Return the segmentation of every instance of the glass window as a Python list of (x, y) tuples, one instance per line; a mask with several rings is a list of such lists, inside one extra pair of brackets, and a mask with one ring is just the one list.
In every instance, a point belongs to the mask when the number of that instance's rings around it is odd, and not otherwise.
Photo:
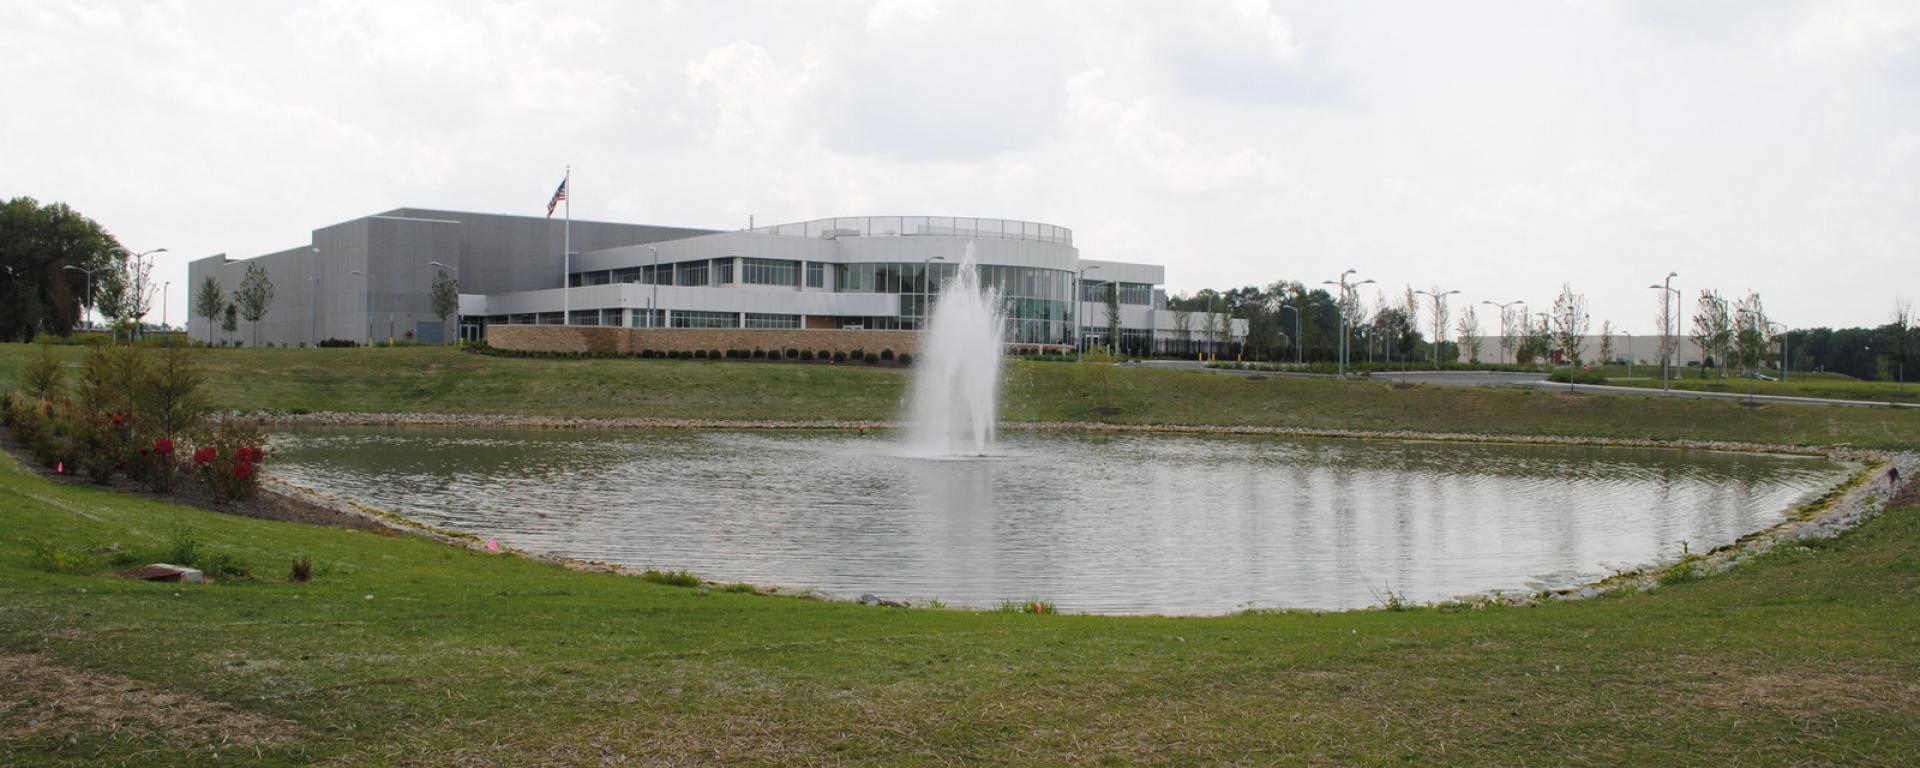
[(824, 264), (820, 262), (807, 262), (805, 266), (805, 285), (809, 288), (824, 288)]
[(799, 262), (787, 260), (759, 259), (751, 258), (743, 260), (744, 282), (750, 284), (790, 286), (798, 285), (799, 270)]
[(704, 286), (709, 285), (708, 276), (708, 261), (685, 262), (674, 265), (674, 284), (685, 286)]
[(750, 328), (783, 329), (796, 329), (801, 327), (800, 316), (792, 314), (746, 313), (744, 319), (745, 327)]
[(731, 257), (722, 259), (715, 259), (712, 263), (715, 276), (714, 285), (734, 284), (733, 272), (734, 268), (734, 261)]
[(738, 318), (734, 313), (684, 310), (675, 310), (671, 316), (671, 326), (677, 328), (731, 328), (738, 327)]

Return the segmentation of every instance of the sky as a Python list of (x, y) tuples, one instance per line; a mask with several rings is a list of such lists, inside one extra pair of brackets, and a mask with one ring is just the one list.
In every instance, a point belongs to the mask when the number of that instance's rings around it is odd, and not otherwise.
[(186, 261), (222, 252), (239, 259), (306, 243), (312, 229), (401, 206), (537, 215), (570, 164), (575, 218), (724, 229), (840, 215), (931, 214), (1025, 219), (1070, 227), (1083, 257), (1166, 264), (1169, 291), (1332, 279), (1348, 268), (1377, 288), (1461, 290), (1456, 302), (1523, 300), (1543, 310), (1566, 284), (1589, 300), (1593, 324), (1653, 334), (1665, 275), (1685, 292), (1760, 293), (1771, 317), (1794, 327), (1885, 324), (1897, 299), (1920, 296), (1920, 8), (1913, 0), (1342, 3), (883, 0), (879, 2), (542, 2), (362, 0), (119, 3), (0, 0), (0, 100), (0, 196), (67, 202), (137, 250), (167, 247), (155, 279), (169, 281), (167, 320), (184, 321)]

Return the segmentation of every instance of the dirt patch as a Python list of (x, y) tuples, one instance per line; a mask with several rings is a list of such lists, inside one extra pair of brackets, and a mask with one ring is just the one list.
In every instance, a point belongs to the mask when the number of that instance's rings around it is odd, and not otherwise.
[(212, 748), (261, 748), (287, 744), (305, 738), (308, 733), (299, 725), (237, 710), (221, 703), (184, 693), (157, 688), (132, 678), (66, 667), (41, 654), (0, 654), (0, 743), (91, 738), (131, 741), (155, 740), (169, 745)]
[(1724, 677), (1711, 688), (1705, 700), (1720, 707), (1731, 708), (1753, 707), (1812, 716), (1839, 711), (1878, 710), (1913, 714), (1915, 701), (1920, 701), (1920, 684), (1881, 674), (1795, 671), (1797, 672)]

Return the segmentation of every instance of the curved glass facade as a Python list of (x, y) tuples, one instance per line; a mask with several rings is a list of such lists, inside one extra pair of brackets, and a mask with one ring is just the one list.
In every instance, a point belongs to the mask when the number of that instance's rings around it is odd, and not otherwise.
[[(982, 286), (997, 288), (1002, 298), (1010, 342), (1058, 344), (1070, 343), (1069, 311), (1074, 273), (1062, 270), (994, 265), (977, 265)], [(899, 328), (914, 329), (921, 328), (940, 287), (957, 273), (958, 265), (949, 263), (877, 262), (836, 265), (835, 292), (899, 294)]]

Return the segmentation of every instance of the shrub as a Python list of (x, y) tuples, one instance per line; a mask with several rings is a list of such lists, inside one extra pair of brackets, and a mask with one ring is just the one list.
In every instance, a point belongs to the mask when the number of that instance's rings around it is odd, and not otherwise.
[(856, 349), (848, 353), (850, 358), (856, 360), (864, 359), (866, 353), (861, 349)]
[(765, 349), (756, 348), (751, 352), (753, 359), (766, 359), (767, 353)]
[(1554, 371), (1547, 377), (1550, 382), (1598, 385), (1606, 384), (1607, 379), (1599, 370), (1580, 370), (1568, 368), (1561, 368)]
[(671, 571), (662, 571), (650, 569), (641, 574), (641, 578), (646, 581), (663, 585), (683, 587), (699, 587), (702, 581), (694, 574), (687, 570)]
[(799, 354), (797, 350), (792, 348), (787, 348), (784, 352), (784, 357), (787, 359), (795, 359), (799, 358)]
[(252, 497), (257, 490), (259, 483), (258, 465), (265, 461), (265, 453), (259, 446), (265, 437), (258, 426), (246, 420), (228, 417), (222, 420), (196, 442), (196, 448), (191, 458), (203, 486), (215, 504)]
[(804, 350), (799, 353), (798, 358), (803, 361), (810, 361), (815, 359), (815, 353), (811, 350)]
[(869, 352), (864, 354), (864, 362), (868, 364), (877, 364), (880, 360), (880, 356), (875, 353)]
[(317, 346), (324, 348), (351, 348), (359, 346), (358, 341), (329, 338), (318, 342)]
[(304, 583), (312, 580), (312, 562), (310, 557), (304, 554), (294, 556), (291, 563), (291, 568), (288, 579), (291, 582)]
[(716, 359), (720, 357), (720, 352), (717, 350), (709, 350), (709, 358)]
[(823, 349), (817, 352), (817, 358), (822, 361), (828, 361), (832, 360), (832, 353), (828, 350)]
[(835, 351), (832, 355), (832, 361), (837, 363), (840, 362), (845, 362), (848, 358), (848, 353), (841, 351)]
[(70, 549), (34, 542), (30, 554), (30, 562), (35, 569), (49, 572), (72, 575), (87, 575), (98, 572), (104, 567), (103, 559), (96, 553)]
[(883, 349), (878, 358), (883, 361), (892, 361), (896, 358), (894, 352), (890, 349)]
[(902, 352), (898, 357), (898, 364), (902, 366), (909, 366), (913, 365), (914, 357), (911, 353)]
[(169, 550), (166, 556), (167, 562), (176, 565), (191, 566), (199, 560), (201, 555), (200, 544), (196, 531), (192, 527), (182, 524), (176, 524)]
[(707, 355), (707, 350), (696, 350), (693, 355), (695, 359), (706, 359)]
[(736, 348), (727, 349), (725, 356), (729, 359), (736, 359), (741, 358), (743, 354), (743, 350)]
[(58, 396), (62, 389), (66, 373), (64, 365), (54, 356), (51, 343), (43, 341), (38, 344), (39, 354), (31, 359), (22, 371), (22, 389), (31, 399), (50, 399)]

